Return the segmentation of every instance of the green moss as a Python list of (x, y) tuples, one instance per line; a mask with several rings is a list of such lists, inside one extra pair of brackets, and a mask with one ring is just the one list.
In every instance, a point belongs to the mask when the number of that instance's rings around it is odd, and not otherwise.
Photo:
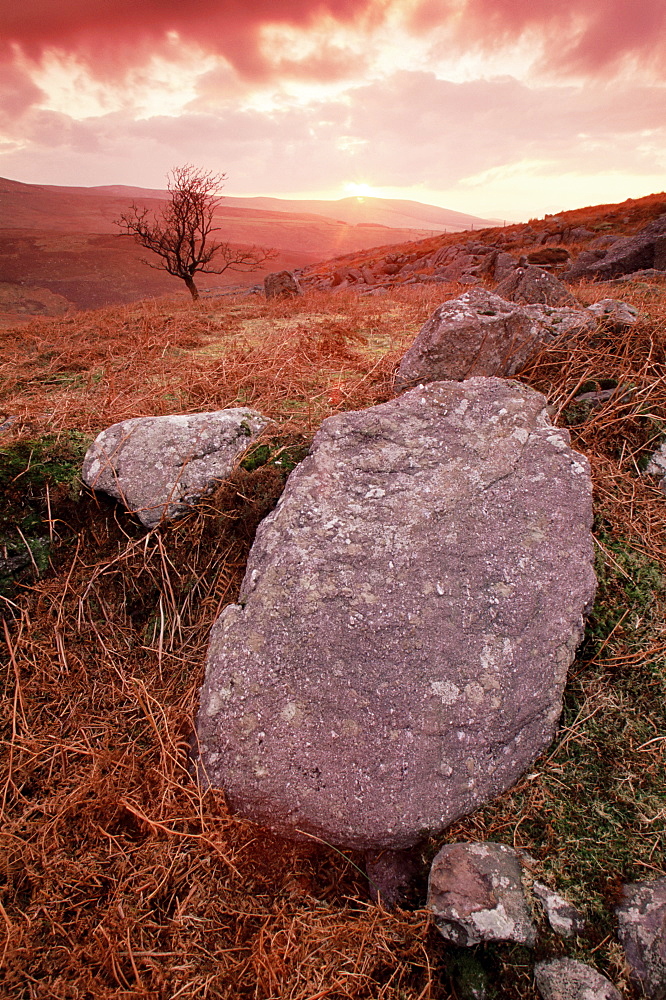
[(58, 436), (49, 435), (36, 439), (23, 439), (0, 446), (0, 577), (0, 593), (9, 594), (17, 581), (27, 581), (44, 572), (48, 565), (51, 533), (47, 524), (49, 504), (53, 518), (54, 509), (65, 498), (73, 499), (78, 492), (81, 464), (91, 438), (78, 432), (72, 431)]
[(271, 465), (289, 473), (308, 454), (308, 446), (301, 443), (293, 444), (284, 444), (280, 439), (276, 438), (268, 442), (260, 443), (250, 450), (241, 463), (241, 467), (247, 471), (252, 471), (266, 465)]

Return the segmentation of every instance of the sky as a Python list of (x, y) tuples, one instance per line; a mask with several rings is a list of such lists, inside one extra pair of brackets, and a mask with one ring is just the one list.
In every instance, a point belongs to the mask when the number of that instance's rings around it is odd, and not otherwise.
[(187, 163), (227, 175), (223, 194), (339, 198), (351, 195), (408, 198), (486, 217), (522, 220), (577, 207), (636, 198), (666, 189), (666, 0), (316, 0), (28, 0), (0, 0), (0, 175), (24, 182), (84, 186), (124, 184), (163, 189), (169, 169)]

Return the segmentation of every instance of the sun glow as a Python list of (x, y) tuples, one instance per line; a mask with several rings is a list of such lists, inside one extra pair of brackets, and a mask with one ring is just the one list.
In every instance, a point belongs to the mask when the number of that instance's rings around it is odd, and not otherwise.
[(355, 196), (359, 199), (362, 199), (366, 197), (379, 197), (380, 193), (377, 189), (366, 183), (349, 182), (344, 184), (343, 189), (347, 195)]

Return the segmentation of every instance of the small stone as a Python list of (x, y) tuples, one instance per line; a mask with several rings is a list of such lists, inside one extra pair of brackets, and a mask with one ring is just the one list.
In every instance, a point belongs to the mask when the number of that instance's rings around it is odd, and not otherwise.
[(607, 978), (588, 965), (572, 959), (565, 958), (537, 963), (535, 967), (535, 981), (543, 1000), (622, 1000), (620, 993)]
[(294, 297), (303, 294), (299, 283), (293, 272), (286, 270), (266, 275), (264, 279), (264, 290), (267, 299), (274, 298), (285, 298)]
[(592, 313), (603, 326), (613, 332), (620, 334), (636, 324), (638, 317), (638, 310), (633, 306), (620, 300), (607, 298), (598, 301), (586, 308), (588, 312)]
[(532, 947), (536, 940), (536, 928), (524, 894), (520, 856), (513, 848), (499, 843), (485, 842), (481, 843), (458, 843), (445, 846), (436, 856), (432, 864), (429, 882), (427, 906), (433, 913), (436, 925), (442, 936), (455, 944), (469, 946), (489, 941), (512, 941)]
[(656, 452), (652, 456), (646, 468), (646, 474), (660, 477), (660, 481), (659, 485), (663, 492), (666, 493), (666, 441), (664, 441)]
[(533, 882), (532, 892), (541, 902), (547, 918), (553, 931), (561, 936), (570, 937), (583, 933), (585, 926), (584, 920), (580, 912), (563, 897), (547, 886), (539, 882)]
[(618, 922), (618, 935), (631, 971), (631, 978), (645, 997), (649, 1000), (666, 1000), (666, 877), (640, 883), (626, 884), (623, 888), (621, 902), (616, 911)]

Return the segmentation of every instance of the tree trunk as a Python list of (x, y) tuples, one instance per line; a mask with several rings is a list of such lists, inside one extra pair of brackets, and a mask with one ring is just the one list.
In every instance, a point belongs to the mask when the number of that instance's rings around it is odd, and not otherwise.
[(197, 301), (199, 298), (199, 294), (195, 284), (191, 276), (187, 275), (182, 277), (187, 287), (190, 292), (193, 301)]

